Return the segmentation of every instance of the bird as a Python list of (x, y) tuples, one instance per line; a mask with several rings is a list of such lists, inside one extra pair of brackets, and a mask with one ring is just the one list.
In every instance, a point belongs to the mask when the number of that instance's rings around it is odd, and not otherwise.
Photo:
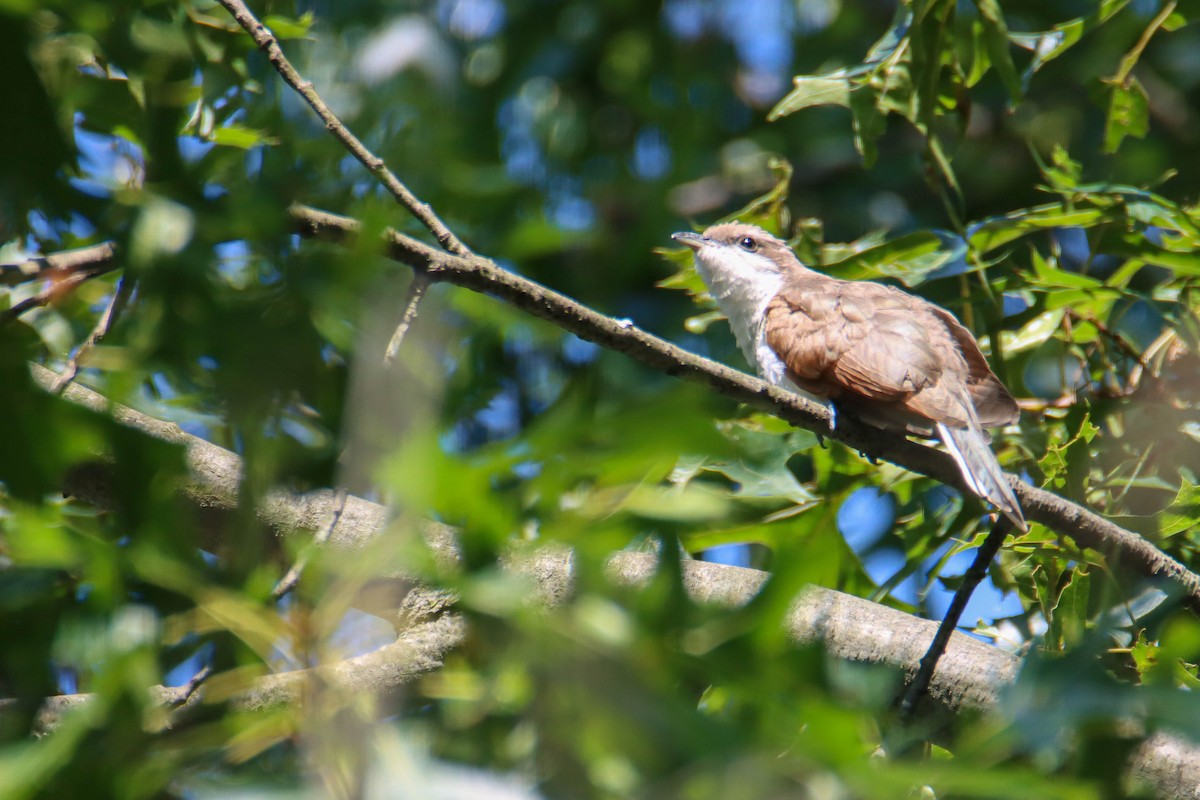
[(765, 381), (832, 405), (834, 429), (839, 412), (849, 412), (865, 423), (886, 430), (940, 440), (954, 460), (969, 490), (991, 503), (1021, 531), (1028, 530), (1020, 505), (992, 450), (986, 429), (1014, 424), (1019, 416), (1018, 404), (987, 363), (973, 335), (949, 311), (897, 288), (868, 281), (849, 281), (831, 277), (805, 266), (785, 242), (753, 224), (731, 222), (711, 226), (701, 233), (677, 232), (671, 237), (692, 250), (696, 269), (727, 320), (742, 352)]

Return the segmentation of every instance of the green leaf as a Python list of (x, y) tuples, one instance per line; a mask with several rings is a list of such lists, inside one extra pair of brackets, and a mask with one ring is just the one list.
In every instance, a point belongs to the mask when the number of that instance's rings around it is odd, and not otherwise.
[(722, 474), (736, 485), (733, 493), (736, 497), (783, 500), (802, 507), (815, 502), (815, 496), (799, 482), (788, 467), (788, 461), (797, 453), (816, 446), (816, 437), (809, 432), (796, 430), (783, 435), (763, 428), (752, 419), (721, 424), (721, 430), (737, 447), (742, 456), (737, 459), (714, 460), (704, 464), (703, 470)]
[(1005, 354), (1010, 355), (1032, 349), (1039, 346), (1061, 329), (1061, 322), (1066, 313), (1064, 308), (1040, 314), (1023, 326), (1017, 333), (1003, 336)]
[(308, 10), (298, 19), (272, 14), (265, 15), (262, 20), (275, 36), (282, 40), (307, 38), (314, 22), (314, 13)]
[(1083, 190), (1077, 187), (1082, 174), (1082, 166), (1079, 162), (1072, 159), (1066, 149), (1060, 144), (1054, 144), (1051, 155), (1051, 165), (1043, 164), (1035, 152), (1034, 157), (1038, 160), (1040, 172), (1047, 183), (1054, 191), (1064, 194), (1074, 194)]
[(1177, 11), (1170, 13), (1163, 22), (1161, 26), (1164, 31), (1171, 32), (1178, 30), (1187, 25), (1190, 21), (1187, 16)]
[(793, 167), (787, 159), (777, 156), (770, 156), (767, 165), (774, 178), (774, 184), (770, 190), (752, 200), (745, 206), (720, 220), (720, 222), (739, 221), (757, 225), (778, 236), (785, 237), (789, 228), (790, 214), (787, 204), (793, 171)]
[(1085, 566), (1081, 565), (1066, 572), (1064, 583), (1053, 605), (1052, 613), (1048, 619), (1049, 625), (1047, 639), (1056, 649), (1064, 649), (1078, 644), (1086, 634), (1088, 615), (1088, 598), (1090, 591), (1090, 576)]
[(263, 131), (246, 127), (232, 123), (214, 129), (210, 138), (214, 144), (242, 149), (249, 149), (261, 145), (273, 146), (279, 144), (279, 140)]
[(938, 235), (930, 231), (917, 231), (877, 245), (872, 246), (834, 262), (825, 264), (821, 269), (846, 280), (868, 279), (883, 276), (896, 278), (911, 286), (921, 282), (927, 274), (939, 268), (960, 255), (953, 250), (943, 249), (943, 241)]
[(1184, 479), (1174, 500), (1169, 507), (1158, 516), (1160, 535), (1164, 537), (1173, 536), (1200, 526), (1200, 487)]
[(1137, 233), (1125, 235), (1121, 240), (1111, 240), (1105, 242), (1105, 252), (1110, 254), (1138, 260), (1144, 263), (1157, 265), (1172, 270), (1176, 275), (1193, 277), (1200, 276), (1200, 252), (1175, 252), (1164, 249), (1153, 244)]
[(1080, 40), (1087, 27), (1086, 18), (1077, 18), (1059, 24), (1047, 31), (1034, 33), (1011, 33), (1010, 38), (1015, 44), (1033, 52), (1033, 56), (1023, 76), (1023, 82), (1027, 85), (1034, 74), (1047, 63), (1061, 55)]
[(826, 105), (849, 106), (851, 86), (850, 80), (844, 75), (834, 73), (826, 76), (796, 76), (793, 80), (794, 87), (768, 114), (767, 121), (774, 121), (808, 107)]
[(1115, 153), (1124, 139), (1129, 136), (1143, 138), (1149, 130), (1148, 116), (1149, 112), (1147, 94), (1138, 80), (1131, 76), (1123, 83), (1110, 86), (1110, 99), (1105, 129), (1104, 152)]
[(1111, 211), (1095, 208), (1070, 209), (1058, 203), (1013, 212), (1003, 216), (989, 218), (969, 228), (969, 243), (979, 254), (984, 254), (1034, 232), (1059, 227), (1089, 227), (1112, 216)]
[(1099, 289), (1104, 285), (1102, 281), (1096, 278), (1075, 272), (1066, 271), (1052, 265), (1038, 254), (1032, 259), (1034, 274), (1031, 282), (1042, 287), (1055, 288)]
[(944, 83), (953, 83), (957, 78), (957, 70), (950, 67), (955, 57), (952, 40), (952, 19), (956, 4), (942, 0), (931, 0), (924, 2), (917, 1), (913, 7), (913, 22), (909, 31), (910, 67), (913, 87), (912, 102), (907, 118), (923, 132), (928, 131), (935, 115), (940, 112), (943, 99), (953, 108), (957, 102), (953, 92), (943, 93)]
[(1088, 412), (1084, 412), (1076, 431), (1069, 440), (1063, 442), (1064, 435), (1058, 431), (1048, 445), (1046, 453), (1038, 462), (1044, 477), (1044, 488), (1061, 490), (1070, 483), (1077, 488), (1081, 487), (1084, 477), (1081, 463), (1090, 459), (1088, 445), (1099, 432), (1099, 428), (1092, 423)]
[(852, 93), (850, 100), (855, 146), (862, 158), (864, 167), (869, 168), (874, 165), (877, 155), (876, 141), (886, 130), (886, 113), (878, 108), (875, 94), (868, 88), (862, 88)]
[[(609, 509), (610, 513), (618, 509), (644, 518), (666, 522), (695, 523), (724, 518), (729, 512), (730, 502), (728, 494), (713, 486), (695, 482), (683, 486), (639, 485), (623, 497), (619, 503)], [(608, 508), (601, 500), (601, 505)]]
[(684, 326), (687, 331), (694, 334), (702, 334), (714, 323), (725, 319), (725, 315), (718, 310), (714, 310), (701, 314), (692, 316), (685, 320)]
[(981, 17), (984, 40), (991, 63), (995, 68), (1013, 103), (1018, 102), (1024, 92), (1009, 50), (1010, 44), (1007, 26), (997, 0), (974, 0)]
[(1080, 41), (1085, 33), (1105, 22), (1128, 4), (1130, 0), (1104, 0), (1095, 13), (1087, 17), (1080, 17), (1057, 24), (1047, 31), (1038, 33), (1009, 33), (1010, 41), (1033, 52), (1033, 57), (1021, 78), (1026, 89), (1034, 74), (1047, 63), (1057, 58)]

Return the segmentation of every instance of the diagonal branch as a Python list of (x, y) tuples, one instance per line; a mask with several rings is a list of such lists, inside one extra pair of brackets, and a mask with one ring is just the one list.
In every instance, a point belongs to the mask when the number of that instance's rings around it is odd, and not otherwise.
[(76, 350), (69, 360), (63, 374), (59, 378), (51, 389), (52, 393), (60, 393), (65, 386), (73, 381), (79, 372), (81, 359), (110, 332), (118, 317), (128, 303), (133, 293), (135, 283), (124, 274), (118, 281), (117, 286), (109, 303), (87, 338)]
[[(837, 431), (830, 434), (828, 410), (746, 374), (688, 352), (631, 325), (613, 319), (478, 256), (458, 256), (439, 251), (409, 237), (388, 230), (384, 243), (386, 255), (434, 281), (446, 282), (491, 295), (591, 342), (624, 354), (653, 369), (702, 384), (737, 401), (775, 415), (792, 424), (838, 440), (872, 458), (883, 459), (965, 491), (959, 473), (947, 455), (907, 439), (860, 424), (849, 418), (840, 421)], [(1187, 607), (1200, 612), (1200, 577), (1141, 537), (1068, 500), (1008, 476), (1027, 518), (1070, 537), (1077, 545), (1114, 555), (1128, 568), (1147, 577), (1164, 579), (1173, 585)], [(7, 275), (49, 270), (84, 270), (90, 277), (114, 269), (112, 245), (101, 245), (83, 250), (53, 255), (20, 265), (0, 266), (0, 284)], [(356, 220), (303, 206), (293, 206), (289, 212), (298, 231), (306, 237), (339, 243), (351, 242), (361, 227)], [(320, 524), (310, 524), (309, 530), (320, 530)], [(101, 399), (97, 408), (103, 410), (107, 403)], [(314, 511), (318, 519), (327, 512)]]
[(418, 199), (408, 188), (387, 166), (383, 159), (372, 153), (341, 121), (324, 102), (311, 83), (303, 78), (286, 57), (277, 39), (266, 26), (259, 21), (241, 0), (218, 0), (253, 39), (258, 47), (266, 53), (269, 61), (287, 84), (300, 94), (324, 123), (327, 130), (361, 163), (377, 178), (399, 203), (409, 210), (433, 235), (445, 250), (463, 256), (470, 255), (470, 251), (449, 229), (430, 207)]
[[(448, 254), (391, 230), (384, 234), (385, 255), (427, 275), (431, 281), (450, 283), (495, 297), (589, 341), (624, 354), (653, 369), (706, 386), (737, 401), (772, 414), (792, 424), (835, 439), (871, 458), (886, 460), (969, 493), (948, 454), (849, 419), (839, 420), (837, 431), (830, 433), (828, 409), (759, 379), (691, 353), (624, 322), (613, 319), (541, 285), (506, 270), (487, 258)], [(1090, 548), (1118, 557), (1122, 564), (1143, 576), (1168, 580), (1187, 606), (1200, 614), (1200, 577), (1143, 538), (1062, 497), (1007, 476), (1027, 518), (1073, 539), (1079, 547)], [(289, 211), (300, 235), (343, 244), (353, 240), (361, 227), (357, 220), (302, 206), (293, 206)]]
[(942, 620), (932, 641), (902, 699), (900, 706), (901, 721), (907, 722), (911, 720), (922, 697), (928, 689), (938, 663), (943, 654), (969, 600), (983, 578), (1006, 538), (1013, 529), (1013, 524), (1008, 517), (1000, 516), (982, 545), (978, 548), (974, 561), (963, 577), (963, 581), (955, 593), (953, 599)]

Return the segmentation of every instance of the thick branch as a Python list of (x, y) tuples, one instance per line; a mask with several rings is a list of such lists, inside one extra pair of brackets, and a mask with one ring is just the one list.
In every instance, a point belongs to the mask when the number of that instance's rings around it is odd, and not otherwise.
[[(794, 602), (784, 623), (790, 636), (799, 643), (820, 643), (832, 656), (850, 661), (893, 666), (911, 677), (937, 629), (936, 623), (832, 590), (809, 587)], [(65, 399), (112, 416), (120, 423), (152, 437), (185, 447), (191, 480), (187, 496), (207, 508), (235, 508), (242, 464), (238, 455), (186, 433), (174, 425), (111, 402), (93, 391), (73, 383), (62, 394)], [(966, 709), (995, 710), (999, 692), (1014, 681), (1018, 664), (1016, 658), (964, 635), (955, 632), (933, 674), (929, 689), (930, 707), (921, 709), (937, 722)], [(1129, 771), (1154, 785), (1160, 797), (1180, 796), (1184, 787), (1200, 786), (1200, 748), (1158, 733), (1137, 748)], [(728, 606), (744, 605), (760, 591), (769, 574), (760, 571), (689, 560), (682, 568), (685, 587), (696, 601)], [(283, 535), (302, 534), (324, 525), (343, 502), (336, 492), (290, 493), (279, 491), (259, 508), (260, 517)], [(551, 603), (562, 602), (572, 591), (572, 554), (566, 547), (542, 550), (531, 557), (512, 559), (511, 566), (531, 578), (542, 598)], [(362, 548), (384, 528), (387, 518), (386, 508), (350, 495), (329, 533), (328, 546), (353, 550)], [(613, 557), (608, 568), (612, 579), (636, 585), (649, 579), (657, 565), (654, 556), (623, 551)], [(423, 534), (440, 558), (457, 558), (454, 532), (447, 527), (430, 525)], [(403, 664), (423, 663), (432, 669), (445, 651), (433, 643), (427, 648), (417, 648), (404, 657)], [(67, 486), (68, 491), (103, 506), (111, 505), (100, 484)], [(259, 699), (278, 697), (297, 678), (274, 676), (263, 685)], [(31, 368), (36, 381), (47, 389), (55, 384), (56, 374), (36, 365)], [(434, 614), (441, 601), (434, 600), (428, 609)], [(384, 690), (393, 685), (385, 680), (377, 685)], [(363, 665), (377, 664), (365, 655)]]
[[(839, 419), (837, 431), (829, 432), (830, 414), (824, 407), (746, 374), (688, 352), (630, 324), (622, 323), (476, 255), (461, 257), (436, 250), (412, 238), (388, 230), (384, 240), (387, 256), (428, 275), (431, 280), (449, 283), (491, 295), (589, 341), (624, 354), (656, 370), (702, 384), (740, 402), (775, 415), (792, 424), (835, 439), (872, 458), (883, 459), (970, 493), (948, 454), (846, 418)], [(1080, 547), (1091, 548), (1117, 557), (1125, 566), (1145, 576), (1167, 579), (1190, 609), (1200, 612), (1200, 577), (1143, 538), (1066, 499), (1008, 476), (1026, 517), (1073, 539)], [(289, 210), (301, 235), (341, 243), (351, 240), (361, 227), (354, 219), (295, 205)]]
[[(417, 677), (441, 666), (444, 655), (462, 642), (466, 630), (462, 618), (451, 614), (410, 627), (394, 642), (364, 655), (315, 668), (272, 674), (259, 679), (249, 688), (234, 695), (231, 700), (235, 708), (245, 711), (255, 711), (302, 701), (316, 679), (323, 686), (349, 694), (367, 693), (387, 698)], [(70, 710), (91, 701), (92, 694), (49, 697), (38, 713), (37, 726), (42, 731), (52, 730)], [(204, 701), (205, 688), (157, 686), (150, 690), (157, 702), (179, 714)], [(5, 705), (0, 702), (0, 714)]]
[[(792, 640), (802, 644), (820, 643), (833, 657), (856, 663), (891, 666), (911, 675), (925, 645), (934, 635), (935, 623), (831, 590), (809, 587), (794, 601), (784, 623)], [(426, 672), (439, 667), (446, 652), (461, 643), (465, 630), (460, 617), (449, 615), (410, 629), (399, 641), (368, 654), (313, 670), (302, 670), (267, 676), (233, 698), (236, 706), (248, 711), (298, 701), (317, 674), (325, 685), (344, 691), (386, 697)], [(936, 725), (963, 710), (995, 712), (1001, 692), (1014, 681), (1019, 663), (1013, 656), (956, 632), (935, 674), (930, 693), (936, 705), (924, 719)], [(1129, 774), (1147, 782), (1162, 798), (1186, 796), (1200, 781), (1200, 748), (1176, 737), (1157, 732), (1138, 747), (1128, 765)], [(743, 606), (761, 589), (769, 575), (755, 570), (701, 562), (683, 563), (683, 584), (695, 601), (727, 606)], [(570, 594), (571, 552), (562, 550), (519, 562), (519, 569), (534, 580), (540, 593), (553, 602)], [(654, 556), (624, 551), (613, 558), (608, 572), (615, 581), (636, 585), (648, 581), (657, 565)], [(49, 698), (38, 716), (40, 729), (54, 728), (64, 714), (90, 700), (89, 694)], [(185, 709), (203, 699), (203, 688), (183, 698), (179, 689), (158, 686), (154, 691), (160, 703)]]

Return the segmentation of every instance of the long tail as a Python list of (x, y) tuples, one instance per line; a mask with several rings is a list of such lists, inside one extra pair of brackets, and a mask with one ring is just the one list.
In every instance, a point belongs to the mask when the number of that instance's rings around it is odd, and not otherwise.
[(964, 428), (952, 428), (939, 421), (937, 425), (940, 437), (958, 466), (965, 481), (976, 495), (991, 502), (1022, 531), (1028, 530), (1018, 502), (982, 431), (976, 426)]

